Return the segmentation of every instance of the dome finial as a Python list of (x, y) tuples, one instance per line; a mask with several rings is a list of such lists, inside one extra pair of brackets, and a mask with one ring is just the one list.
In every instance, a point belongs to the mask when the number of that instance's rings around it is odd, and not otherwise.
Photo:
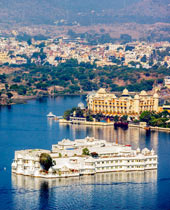
[(125, 88), (123, 91), (122, 96), (128, 96), (129, 94), (128, 90)]
[(105, 88), (100, 88), (97, 93), (100, 94), (105, 94), (106, 92)]

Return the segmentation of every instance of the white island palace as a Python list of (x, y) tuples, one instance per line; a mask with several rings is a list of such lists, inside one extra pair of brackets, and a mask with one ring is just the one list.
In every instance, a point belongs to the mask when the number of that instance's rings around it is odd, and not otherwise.
[[(47, 150), (35, 149), (16, 151), (15, 154), (15, 158), (12, 164), (12, 173), (37, 177), (53, 178), (66, 177), (78, 176), (85, 175), (92, 175), (97, 173), (110, 172), (133, 171), (141, 171), (157, 169), (157, 163), (158, 165), (157, 156), (153, 150), (149, 151), (146, 147), (142, 151), (139, 149), (133, 150), (130, 145), (121, 145), (114, 143), (107, 142), (104, 140), (98, 140), (92, 137), (87, 137), (84, 139), (77, 139), (73, 141), (66, 139), (64, 139), (57, 144), (52, 146), (52, 150)], [(44, 171), (40, 163), (40, 155), (43, 153), (48, 153), (51, 157), (53, 161), (53, 165), (48, 171)], [(83, 155), (82, 152), (84, 148), (88, 151), (90, 155)]]

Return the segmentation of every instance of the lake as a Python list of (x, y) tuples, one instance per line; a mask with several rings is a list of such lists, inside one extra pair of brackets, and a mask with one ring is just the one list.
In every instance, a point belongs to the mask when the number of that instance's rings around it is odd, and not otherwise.
[[(60, 96), (55, 98), (45, 98), (37, 100), (31, 100), (26, 104), (19, 104), (7, 107), (0, 108), (0, 204), (0, 210), (28, 210), (49, 210), (62, 209), (77, 210), (130, 209), (156, 209), (170, 209), (170, 134), (168, 133), (153, 131), (149, 133), (142, 129), (134, 128), (130, 128), (126, 130), (119, 129), (115, 130), (112, 126), (106, 127), (95, 126), (61, 125), (57, 122), (47, 119), (46, 116), (50, 111), (59, 116), (63, 115), (64, 111), (70, 108), (77, 106), (80, 101), (85, 103), (85, 96)], [(51, 145), (56, 143), (64, 138), (68, 138), (73, 140), (76, 138), (83, 138), (87, 136), (93, 136), (99, 139), (105, 139), (111, 142), (117, 142), (123, 144), (130, 144), (135, 150), (139, 147), (142, 149), (146, 147), (150, 149), (153, 148), (158, 155), (158, 159), (159, 163), (157, 171), (121, 173), (98, 174), (94, 176), (88, 176), (56, 180), (47, 180), (29, 177), (11, 175), (11, 164), (14, 157), (15, 150), (40, 148), (43, 149), (51, 149)]]

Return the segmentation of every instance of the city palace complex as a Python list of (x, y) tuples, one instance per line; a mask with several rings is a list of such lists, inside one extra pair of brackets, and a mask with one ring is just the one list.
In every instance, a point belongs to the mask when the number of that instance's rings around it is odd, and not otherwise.
[(122, 94), (119, 98), (113, 93), (108, 93), (104, 88), (100, 88), (96, 93), (89, 94), (87, 98), (88, 105), (88, 109), (92, 111), (94, 114), (101, 113), (104, 115), (108, 116), (119, 115), (138, 115), (144, 111), (153, 111), (158, 112), (159, 110), (159, 97), (157, 93), (153, 95), (148, 95), (146, 91), (142, 91), (138, 94), (136, 94), (133, 99), (129, 94), (128, 90), (124, 89)]

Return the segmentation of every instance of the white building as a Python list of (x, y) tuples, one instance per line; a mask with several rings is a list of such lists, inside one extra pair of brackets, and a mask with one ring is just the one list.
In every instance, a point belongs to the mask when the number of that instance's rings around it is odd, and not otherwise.
[[(157, 156), (153, 150), (149, 150), (146, 148), (140, 151), (139, 147), (137, 150), (133, 150), (130, 145), (120, 145), (113, 143), (109, 143), (104, 140), (98, 140), (91, 137), (87, 137), (84, 139), (78, 139), (74, 141), (64, 139), (57, 144), (52, 146), (52, 151), (44, 150), (23, 150), (15, 152), (15, 157), (12, 164), (12, 172), (18, 174), (27, 175), (37, 177), (55, 178), (62, 177), (67, 177), (84, 175), (93, 174), (104, 172), (132, 171), (142, 171), (154, 169), (157, 169)], [(44, 171), (40, 164), (39, 160), (41, 153), (48, 153), (52, 158), (55, 164), (50, 168), (48, 172)], [(85, 147), (89, 150), (89, 155), (83, 155), (82, 151)]]
[(166, 76), (164, 79), (165, 86), (168, 88), (170, 88), (170, 76)]

